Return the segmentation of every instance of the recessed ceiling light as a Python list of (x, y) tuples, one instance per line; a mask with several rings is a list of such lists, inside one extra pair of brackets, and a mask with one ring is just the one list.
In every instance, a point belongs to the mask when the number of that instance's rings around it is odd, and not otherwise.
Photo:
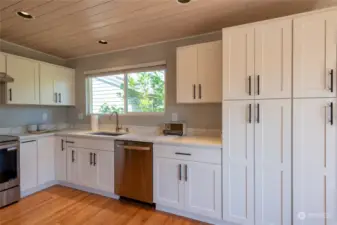
[(16, 14), (21, 17), (25, 19), (35, 19), (33, 18), (35, 17), (30, 14), (24, 11), (18, 11)]
[(190, 0), (177, 0), (178, 3), (182, 4), (186, 4), (192, 1)]
[(98, 43), (101, 44), (107, 44), (109, 43), (105, 40), (99, 40)]

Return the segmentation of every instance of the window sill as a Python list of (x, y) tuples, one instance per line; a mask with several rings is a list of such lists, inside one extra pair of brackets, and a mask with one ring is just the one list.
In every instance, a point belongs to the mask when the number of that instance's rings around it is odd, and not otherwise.
[[(140, 113), (135, 112), (134, 113), (118, 114), (120, 117), (138, 116), (164, 116), (165, 114), (165, 112), (155, 113), (150, 113), (152, 112), (145, 113), (147, 112), (143, 113), (139, 112)], [(112, 114), (100, 114), (92, 113), (87, 115), (89, 115), (89, 116), (93, 115), (104, 116), (109, 116)]]

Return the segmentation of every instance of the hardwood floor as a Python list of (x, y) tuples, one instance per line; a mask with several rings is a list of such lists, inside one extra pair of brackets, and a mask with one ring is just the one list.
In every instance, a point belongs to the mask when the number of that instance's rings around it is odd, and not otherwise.
[(73, 189), (59, 186), (55, 186), (30, 196), (22, 200), (18, 203), (7, 207), (0, 210), (0, 225), (49, 225), (53, 224), (62, 225), (101, 225), (105, 224), (118, 225), (137, 225), (141, 224), (148, 225), (206, 225), (203, 223), (161, 212), (135, 204), (122, 202), (112, 199), (93, 194), (88, 193)]

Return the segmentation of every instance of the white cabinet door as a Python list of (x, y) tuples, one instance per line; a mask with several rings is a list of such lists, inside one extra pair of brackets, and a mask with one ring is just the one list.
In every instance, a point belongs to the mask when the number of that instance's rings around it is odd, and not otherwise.
[(185, 209), (190, 212), (198, 214), (217, 219), (222, 219), (222, 211), (221, 178), (221, 166), (203, 163), (193, 162), (186, 162), (184, 165), (185, 194)]
[(264, 22), (256, 26), (255, 31), (255, 97), (258, 99), (285, 98), (291, 98), (291, 90), (292, 88), (291, 84), (292, 76), (292, 19), (284, 19), (286, 20), (273, 21), (268, 23)]
[(79, 184), (88, 187), (92, 188), (96, 188), (96, 177), (97, 175), (96, 168), (94, 165), (94, 160), (93, 155), (95, 151), (86, 149), (78, 148), (77, 149), (77, 162), (78, 180)]
[(20, 145), (20, 178), (21, 192), (27, 191), (30, 189), (37, 187), (38, 181), (38, 167), (37, 169), (38, 164), (37, 159), (38, 159), (37, 152), (37, 142), (35, 141), (22, 141)]
[(223, 218), (224, 220), (236, 223), (249, 225), (254, 224), (254, 101), (231, 101), (223, 103), (223, 176)]
[(66, 181), (67, 179), (67, 158), (66, 141), (65, 143), (66, 139), (65, 137), (55, 137), (55, 172), (56, 180), (61, 181)]
[(58, 75), (58, 67), (55, 66), (47, 63), (43, 63), (41, 62), (39, 63), (40, 71), (40, 104), (45, 105), (54, 105), (58, 104), (57, 99), (58, 96), (55, 95), (57, 95), (55, 85), (56, 87), (55, 82)]
[(47, 137), (38, 139), (37, 144), (38, 142), (38, 184), (41, 185), (55, 180), (55, 154), (54, 156), (55, 148), (55, 141), (53, 136), (49, 137)]
[(260, 106), (256, 110), (256, 117), (259, 116), (255, 124), (255, 202), (256, 224), (263, 225), (275, 224), (274, 225), (292, 224), (291, 212), (291, 161), (291, 131), (291, 99), (288, 100), (264, 100), (256, 101), (255, 104)]
[(336, 164), (337, 166), (336, 155), (337, 148), (336, 141), (336, 118), (337, 120), (336, 111), (337, 107), (335, 98), (329, 99), (294, 99), (293, 132), (293, 152), (294, 190), (294, 225), (313, 225), (320, 224), (333, 225), (337, 224), (336, 212), (337, 210), (336, 203)]
[(67, 147), (66, 151), (67, 153), (67, 181), (70, 183), (75, 184), (79, 184), (79, 173), (80, 171), (78, 170), (79, 154), (77, 149), (72, 147)]
[(197, 55), (198, 50), (197, 45), (182, 47), (177, 48), (177, 103), (194, 103), (197, 99), (197, 71), (197, 67), (198, 62)]
[(155, 203), (161, 205), (178, 209), (184, 209), (184, 184), (182, 171), (184, 162), (182, 161), (170, 159), (162, 158), (155, 158), (154, 175), (154, 186), (155, 184), (154, 193)]
[(198, 77), (197, 96), (198, 102), (207, 103), (222, 103), (222, 41), (216, 41), (216, 42), (212, 42), (196, 45), (198, 46), (197, 69)]
[(75, 88), (75, 84), (74, 86), (75, 80), (75, 74), (73, 69), (59, 67), (60, 72), (57, 81), (57, 83), (58, 101), (60, 105), (75, 105), (75, 92), (74, 94)]
[(7, 55), (7, 74), (14, 78), (14, 82), (7, 84), (7, 104), (39, 104), (39, 79), (38, 64), (36, 61), (16, 56), (11, 55)]
[(6, 73), (6, 57), (4, 53), (0, 52), (0, 73)]
[(254, 99), (254, 41), (254, 27), (250, 26), (246, 26), (244, 27), (223, 29), (223, 40), (222, 44), (223, 48), (223, 55), (222, 59), (223, 63), (223, 99), (226, 100), (250, 99)]
[(97, 188), (100, 190), (105, 191), (110, 193), (114, 193), (114, 152), (104, 151), (95, 151), (94, 154), (96, 154), (95, 157), (95, 167), (97, 167), (97, 176), (96, 174), (97, 182)]
[(294, 83), (294, 98), (319, 97), (336, 97), (336, 67), (337, 63), (336, 59), (337, 51), (337, 11), (331, 11), (333, 12), (320, 13), (299, 17), (294, 19)]

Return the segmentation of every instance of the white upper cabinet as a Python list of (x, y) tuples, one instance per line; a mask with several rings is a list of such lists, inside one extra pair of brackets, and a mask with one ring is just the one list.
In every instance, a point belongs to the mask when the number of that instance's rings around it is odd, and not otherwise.
[(185, 208), (186, 210), (197, 214), (214, 218), (221, 219), (222, 217), (222, 211), (221, 180), (221, 165), (215, 165), (203, 163), (195, 162), (186, 162), (184, 166), (185, 193)]
[(223, 100), (239, 100), (266, 99), (291, 98), (291, 92), (292, 58), (292, 19), (266, 22), (225, 29), (223, 29)]
[(0, 73), (6, 73), (6, 57), (4, 53), (0, 52)]
[(291, 99), (281, 100), (261, 100), (255, 102), (256, 106), (255, 135), (255, 214), (255, 224), (262, 225), (268, 225), (273, 224), (275, 225), (292, 224), (291, 212), (291, 153)]
[(39, 104), (39, 79), (38, 62), (30, 59), (25, 58), (7, 54), (7, 74), (13, 78), (14, 78), (14, 82), (7, 84), (7, 104)]
[(177, 48), (177, 103), (212, 103), (221, 102), (221, 95), (222, 89), (221, 84), (222, 74), (221, 76), (222, 66), (221, 41), (217, 41), (182, 47)]
[(75, 74), (73, 69), (58, 66), (46, 63), (40, 63), (40, 91), (41, 93), (40, 98), (41, 104), (48, 105), (75, 105), (75, 84), (74, 86), (75, 80)]
[(294, 98), (321, 97), (336, 97), (336, 70), (337, 62), (336, 58), (337, 52), (337, 11), (332, 11), (323, 13), (311, 14), (306, 16), (302, 16), (294, 19), (294, 91)]
[(337, 109), (336, 98), (325, 99), (294, 99), (293, 130), (293, 176), (294, 184), (293, 182), (294, 225), (313, 225), (320, 224), (333, 225), (337, 224), (336, 179), (337, 175), (336, 168), (337, 163), (336, 158), (337, 147), (336, 140), (337, 130), (336, 111)]
[(256, 25), (255, 32), (255, 99), (268, 99), (287, 98), (291, 98), (292, 60), (292, 19), (285, 19), (276, 21), (266, 22)]
[(248, 225), (254, 224), (254, 124), (255, 120), (254, 113), (254, 101), (229, 101), (223, 103), (223, 165), (223, 219), (230, 222)]
[(197, 48), (194, 46), (188, 46), (184, 47), (177, 48), (177, 103), (192, 103), (196, 101), (197, 69)]
[(222, 59), (223, 69), (223, 99), (225, 100), (254, 99), (254, 77), (255, 73), (254, 68), (254, 28), (251, 26), (223, 29), (223, 55)]
[(215, 42), (211, 42), (198, 45), (198, 63), (197, 67), (198, 73), (198, 81), (197, 92), (198, 94), (197, 99), (201, 102), (207, 103), (218, 102), (220, 103), (222, 100), (222, 41), (217, 41)]

